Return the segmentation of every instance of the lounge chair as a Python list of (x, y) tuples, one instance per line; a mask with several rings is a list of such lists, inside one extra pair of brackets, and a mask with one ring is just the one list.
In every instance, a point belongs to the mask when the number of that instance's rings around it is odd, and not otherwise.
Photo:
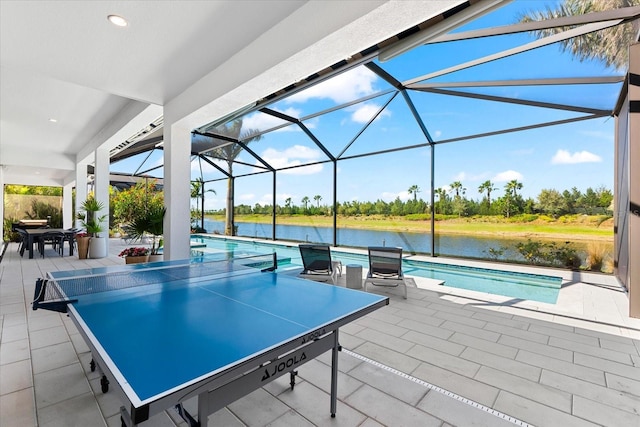
[(403, 298), (407, 299), (407, 290), (405, 281), (402, 270), (402, 248), (398, 247), (368, 247), (369, 261), (369, 270), (364, 283), (365, 292), (367, 289), (367, 284), (371, 284), (377, 286), (395, 287), (399, 286), (403, 287)]
[(337, 277), (341, 272), (341, 261), (332, 261), (329, 245), (300, 244), (299, 248), (303, 263), (304, 268), (299, 277), (311, 280), (325, 282), (337, 283)]

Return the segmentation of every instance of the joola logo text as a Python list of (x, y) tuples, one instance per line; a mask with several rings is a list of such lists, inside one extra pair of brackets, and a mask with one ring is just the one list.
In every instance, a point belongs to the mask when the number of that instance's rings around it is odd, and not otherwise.
[(318, 338), (326, 333), (326, 331), (323, 327), (323, 329), (315, 331), (308, 335), (304, 337), (302, 342), (303, 344), (314, 340)]
[(265, 370), (262, 378), (262, 382), (279, 373), (288, 370), (293, 367), (301, 363), (307, 359), (305, 352), (299, 355), (295, 355), (289, 358), (278, 363), (273, 363), (268, 366)]

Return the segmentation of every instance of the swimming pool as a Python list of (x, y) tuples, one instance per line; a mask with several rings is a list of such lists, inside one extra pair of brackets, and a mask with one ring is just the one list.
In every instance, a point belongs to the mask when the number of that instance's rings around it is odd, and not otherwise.
[[(483, 292), (519, 299), (555, 304), (557, 300), (562, 281), (560, 277), (514, 272), (507, 272), (498, 270), (411, 260), (404, 259), (403, 264), (403, 270), (406, 275), (440, 280), (444, 280), (444, 286)], [(203, 236), (193, 236), (191, 240), (192, 244), (192, 257), (201, 257), (205, 259), (219, 259), (229, 256), (240, 256), (261, 253), (277, 253), (279, 269), (301, 268), (302, 264), (298, 247), (287, 245), (235, 240), (226, 238)], [(341, 261), (343, 265), (356, 264), (368, 268), (368, 259), (366, 255), (353, 254), (333, 251), (332, 258)]]

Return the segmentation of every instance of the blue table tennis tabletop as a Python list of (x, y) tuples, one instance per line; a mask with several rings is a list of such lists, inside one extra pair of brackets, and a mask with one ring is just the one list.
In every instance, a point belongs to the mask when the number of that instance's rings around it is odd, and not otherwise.
[[(389, 303), (386, 297), (332, 285), (304, 280), (290, 275), (258, 271), (248, 274), (222, 276), (204, 280), (198, 278), (82, 295), (69, 307), (69, 311), (94, 353), (98, 353), (102, 370), (110, 373), (133, 406), (140, 407), (196, 383), (204, 378), (210, 378), (260, 354), (306, 336), (351, 316), (359, 316)], [(52, 280), (63, 278), (149, 268), (151, 264), (133, 266), (119, 266), (111, 270), (103, 268), (49, 273)], [(186, 265), (185, 261), (153, 263), (159, 265)]]

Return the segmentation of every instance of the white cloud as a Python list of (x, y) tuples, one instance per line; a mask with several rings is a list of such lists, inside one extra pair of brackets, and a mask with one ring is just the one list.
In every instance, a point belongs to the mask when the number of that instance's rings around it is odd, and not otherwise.
[(467, 175), (464, 171), (460, 172), (455, 176), (453, 177), (454, 181), (461, 181), (461, 182), (466, 180), (467, 176)]
[(569, 151), (560, 149), (556, 153), (551, 160), (551, 164), (573, 164), (584, 163), (601, 162), (603, 159), (599, 156), (594, 154), (587, 151), (582, 151), (571, 154)]
[(398, 197), (403, 201), (413, 200), (413, 194), (409, 194), (409, 192), (407, 191), (402, 191), (398, 193), (397, 196)]
[(343, 103), (374, 93), (375, 90), (373, 85), (378, 78), (373, 72), (364, 67), (358, 67), (338, 75), (321, 83), (315, 85), (292, 96), (286, 99), (288, 103), (303, 103), (311, 99), (330, 99), (336, 103)]
[[(413, 200), (413, 195), (408, 193), (408, 191), (401, 191), (396, 193), (392, 192), (384, 192), (380, 194), (379, 198), (384, 201), (387, 202), (392, 202), (398, 198), (403, 201)], [(358, 198), (354, 198), (355, 201)]]
[[(357, 123), (367, 123), (379, 110), (381, 106), (374, 103), (367, 103), (360, 105), (356, 108), (354, 108), (351, 116), (351, 120)], [(384, 109), (376, 118), (376, 120), (386, 117), (391, 116), (391, 112), (387, 109)]]
[[(305, 146), (295, 145), (282, 151), (277, 150), (273, 148), (269, 148), (264, 151), (261, 156), (267, 163), (277, 169), (305, 164), (324, 159), (322, 151)], [(304, 167), (284, 170), (279, 172), (283, 174), (298, 175), (309, 175), (321, 172), (323, 169), (323, 164), (317, 164)]]
[(255, 196), (255, 194), (250, 193), (246, 193), (238, 196), (238, 199), (241, 201), (250, 201), (254, 200)]
[(501, 172), (495, 175), (492, 179), (492, 181), (497, 182), (508, 182), (512, 180), (516, 180), (521, 181), (523, 180), (523, 175), (520, 173), (516, 171), (510, 170), (502, 172)]

